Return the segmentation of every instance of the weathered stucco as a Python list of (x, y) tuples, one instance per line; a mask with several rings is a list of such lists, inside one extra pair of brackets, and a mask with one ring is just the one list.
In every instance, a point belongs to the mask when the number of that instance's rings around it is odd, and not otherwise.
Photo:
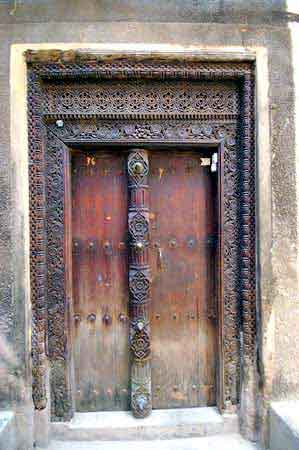
[[(27, 441), (31, 440), (29, 428), (31, 418), (30, 381), (30, 322), (28, 262), (28, 195), (27, 160), (24, 156), (26, 147), (25, 70), (22, 64), (22, 50), (46, 43), (48, 48), (62, 48), (68, 43), (74, 48), (82, 47), (89, 48), (95, 43), (111, 46), (123, 52), (136, 50), (139, 43), (146, 52), (151, 44), (174, 46), (180, 45), (180, 52), (190, 45), (198, 49), (211, 48), (229, 52), (231, 47), (258, 54), (267, 64), (257, 64), (258, 82), (257, 112), (258, 126), (258, 219), (259, 295), (258, 299), (259, 321), (258, 341), (259, 361), (259, 402), (263, 441), (266, 437), (267, 405), (269, 401), (299, 397), (299, 368), (298, 295), (299, 277), (298, 204), (299, 130), (295, 135), (295, 98), (298, 106), (298, 89), (294, 91), (294, 81), (298, 82), (299, 59), (292, 44), (298, 41), (298, 13), (290, 8), (288, 13), (284, 1), (233, 2), (217, 0), (205, 2), (181, 1), (164, 2), (139, 2), (131, 0), (124, 2), (98, 2), (90, 0), (69, 2), (23, 1), (14, 11), (13, 2), (0, 4), (1, 73), (0, 78), (0, 134), (0, 221), (1, 225), (0, 240), (0, 336), (5, 342), (8, 378), (12, 383), (14, 393), (7, 395), (7, 382), (2, 380), (1, 405), (6, 407), (16, 402)], [(12, 58), (12, 72), (8, 73), (10, 53)], [(268, 114), (270, 114), (270, 137), (267, 126)], [(27, 44), (17, 49), (13, 44)], [(24, 449), (29, 447), (24, 439)], [(270, 152), (267, 143), (270, 138)], [(288, 20), (294, 21), (290, 26)]]

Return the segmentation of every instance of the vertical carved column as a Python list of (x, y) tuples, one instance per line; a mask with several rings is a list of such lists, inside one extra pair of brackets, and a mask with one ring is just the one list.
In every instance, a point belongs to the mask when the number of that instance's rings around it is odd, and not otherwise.
[(128, 176), (129, 198), (128, 222), (130, 245), (129, 281), (130, 303), (130, 344), (132, 361), (131, 362), (131, 406), (134, 417), (142, 418), (148, 416), (152, 410), (151, 391), (150, 341), (149, 310), (150, 290), (149, 247), (149, 203), (148, 180), (149, 167), (147, 150), (134, 149), (129, 153), (128, 160)]

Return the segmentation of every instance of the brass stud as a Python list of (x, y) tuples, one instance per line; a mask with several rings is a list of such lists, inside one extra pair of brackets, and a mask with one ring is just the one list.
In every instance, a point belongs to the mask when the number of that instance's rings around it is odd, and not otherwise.
[(190, 312), (187, 314), (188, 319), (195, 319), (195, 314)]
[(144, 327), (144, 322), (140, 321), (137, 323), (137, 327), (139, 331), (143, 331), (142, 330)]
[(188, 238), (187, 244), (188, 248), (192, 248), (194, 247), (196, 243), (195, 239), (191, 238), (189, 240)]
[(144, 244), (141, 242), (136, 242), (135, 245), (136, 250), (139, 251), (143, 251), (144, 247)]
[(176, 239), (172, 238), (174, 239), (172, 239), (169, 241), (169, 245), (171, 248), (175, 248), (177, 246), (177, 242)]
[(133, 166), (133, 172), (134, 174), (138, 174), (139, 175), (143, 173), (144, 169), (144, 167), (142, 163), (140, 162), (136, 162)]
[(120, 313), (119, 316), (119, 321), (123, 323), (126, 323), (128, 321), (128, 317), (123, 313)]
[(87, 316), (87, 320), (91, 322), (94, 322), (96, 319), (96, 315), (95, 313), (91, 313)]
[(111, 314), (110, 316), (107, 312), (103, 317), (102, 319), (103, 323), (107, 325), (111, 325), (112, 321), (112, 319)]

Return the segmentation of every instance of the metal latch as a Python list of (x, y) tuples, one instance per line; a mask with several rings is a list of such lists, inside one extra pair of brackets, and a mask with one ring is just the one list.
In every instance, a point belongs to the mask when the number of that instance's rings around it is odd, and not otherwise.
[(218, 159), (218, 155), (217, 153), (213, 153), (212, 157), (211, 168), (211, 172), (216, 172), (217, 170)]

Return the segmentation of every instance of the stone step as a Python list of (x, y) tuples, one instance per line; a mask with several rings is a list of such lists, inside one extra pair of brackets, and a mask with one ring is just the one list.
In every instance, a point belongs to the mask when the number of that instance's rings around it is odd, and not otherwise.
[(0, 411), (0, 450), (13, 449), (17, 448), (17, 440), (16, 429), (15, 416), (12, 411)]
[(257, 450), (257, 447), (253, 443), (246, 441), (238, 434), (229, 434), (197, 438), (145, 441), (140, 444), (140, 441), (104, 441), (96, 441), (92, 442), (88, 441), (83, 442), (73, 441), (52, 441), (48, 450), (140, 450), (142, 447), (142, 450)]
[(154, 410), (150, 416), (144, 419), (135, 419), (130, 412), (108, 412), (76, 413), (74, 417), (70, 422), (52, 423), (51, 430), (52, 436), (57, 440), (80, 441), (134, 441), (141, 440), (187, 438), (238, 432), (238, 417), (234, 414), (221, 415), (216, 407), (203, 407), (201, 408), (175, 409), (163, 410)]

